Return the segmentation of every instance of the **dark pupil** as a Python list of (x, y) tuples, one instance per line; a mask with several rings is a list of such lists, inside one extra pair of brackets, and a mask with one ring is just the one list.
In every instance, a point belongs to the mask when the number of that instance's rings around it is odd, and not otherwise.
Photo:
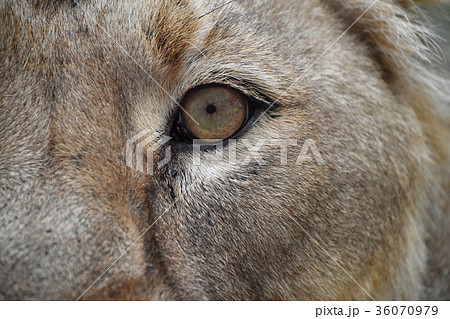
[(209, 104), (208, 106), (207, 104), (206, 111), (209, 114), (214, 114), (216, 112), (216, 108), (213, 104)]

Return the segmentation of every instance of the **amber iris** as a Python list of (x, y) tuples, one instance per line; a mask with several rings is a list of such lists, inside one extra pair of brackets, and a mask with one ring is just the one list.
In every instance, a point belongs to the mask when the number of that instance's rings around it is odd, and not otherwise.
[(187, 94), (182, 103), (185, 112), (182, 112), (182, 119), (184, 127), (196, 138), (206, 140), (223, 140), (231, 137), (239, 130), (246, 121), (248, 110), (247, 98), (238, 91), (229, 87), (223, 86), (210, 86), (201, 88)]

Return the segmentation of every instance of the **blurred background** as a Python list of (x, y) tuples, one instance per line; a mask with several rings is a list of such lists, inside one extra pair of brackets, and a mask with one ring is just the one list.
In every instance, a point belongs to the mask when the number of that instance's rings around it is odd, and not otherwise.
[(438, 42), (445, 56), (445, 61), (442, 63), (449, 72), (450, 70), (450, 2), (449, 4), (443, 5), (439, 7), (435, 7), (431, 9), (425, 5), (424, 7), (431, 23), (435, 28), (435, 30), (441, 38)]

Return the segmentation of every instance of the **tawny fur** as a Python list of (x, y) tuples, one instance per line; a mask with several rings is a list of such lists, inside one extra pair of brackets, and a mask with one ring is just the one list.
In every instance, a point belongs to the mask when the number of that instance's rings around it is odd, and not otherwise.
[[(449, 108), (448, 75), (438, 73), (437, 47), (432, 31), (425, 25), (413, 1), (379, 0), (362, 16), (373, 0), (237, 1), (213, 11), (224, 2), (192, 0), (176, 1), (0, 1), (0, 299), (76, 299), (132, 244), (131, 248), (82, 296), (86, 299), (282, 299), (287, 300), (450, 299)], [(259, 166), (253, 161), (237, 167), (219, 160), (217, 152), (202, 153), (202, 166), (193, 166), (191, 154), (174, 148), (171, 162), (151, 176), (129, 168), (125, 162), (125, 140), (145, 129), (167, 135), (179, 102), (189, 89), (208, 83), (227, 84), (268, 105), (276, 101), (276, 109), (265, 114), (242, 136), (256, 144), (258, 138), (298, 139), (298, 145), (289, 149), (289, 165), (279, 165), (279, 146), (266, 144), (260, 151), (269, 165)], [(293, 163), (305, 139), (314, 139), (326, 165), (307, 160), (300, 166)], [(244, 145), (238, 141), (238, 162), (246, 157)], [(341, 34), (359, 17), (358, 21), (340, 38)], [(154, 223), (144, 236), (138, 236)]]

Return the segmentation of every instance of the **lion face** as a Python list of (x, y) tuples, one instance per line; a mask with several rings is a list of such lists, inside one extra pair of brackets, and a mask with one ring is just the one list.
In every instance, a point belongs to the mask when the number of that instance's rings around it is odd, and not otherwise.
[[(434, 128), (446, 126), (431, 116), (418, 116), (438, 85), (419, 73), (420, 63), (409, 50), (420, 42), (406, 37), (420, 33), (412, 25), (397, 26), (393, 19), (403, 20), (412, 9), (386, 1), (375, 4), (357, 20), (371, 1), (336, 1), (326, 6), (321, 1), (235, 2), (223, 6), (215, 1), (128, 1), (112, 4), (106, 1), (81, 1), (8, 2), (1, 7), (1, 28), (0, 195), (0, 298), (5, 299), (405, 299), (422, 298), (427, 256), (425, 213), (437, 202), (435, 195), (443, 160), (438, 160), (423, 123), (429, 120)], [(391, 39), (379, 30), (396, 26), (406, 38)], [(194, 140), (215, 137), (222, 144), (195, 146)]]

